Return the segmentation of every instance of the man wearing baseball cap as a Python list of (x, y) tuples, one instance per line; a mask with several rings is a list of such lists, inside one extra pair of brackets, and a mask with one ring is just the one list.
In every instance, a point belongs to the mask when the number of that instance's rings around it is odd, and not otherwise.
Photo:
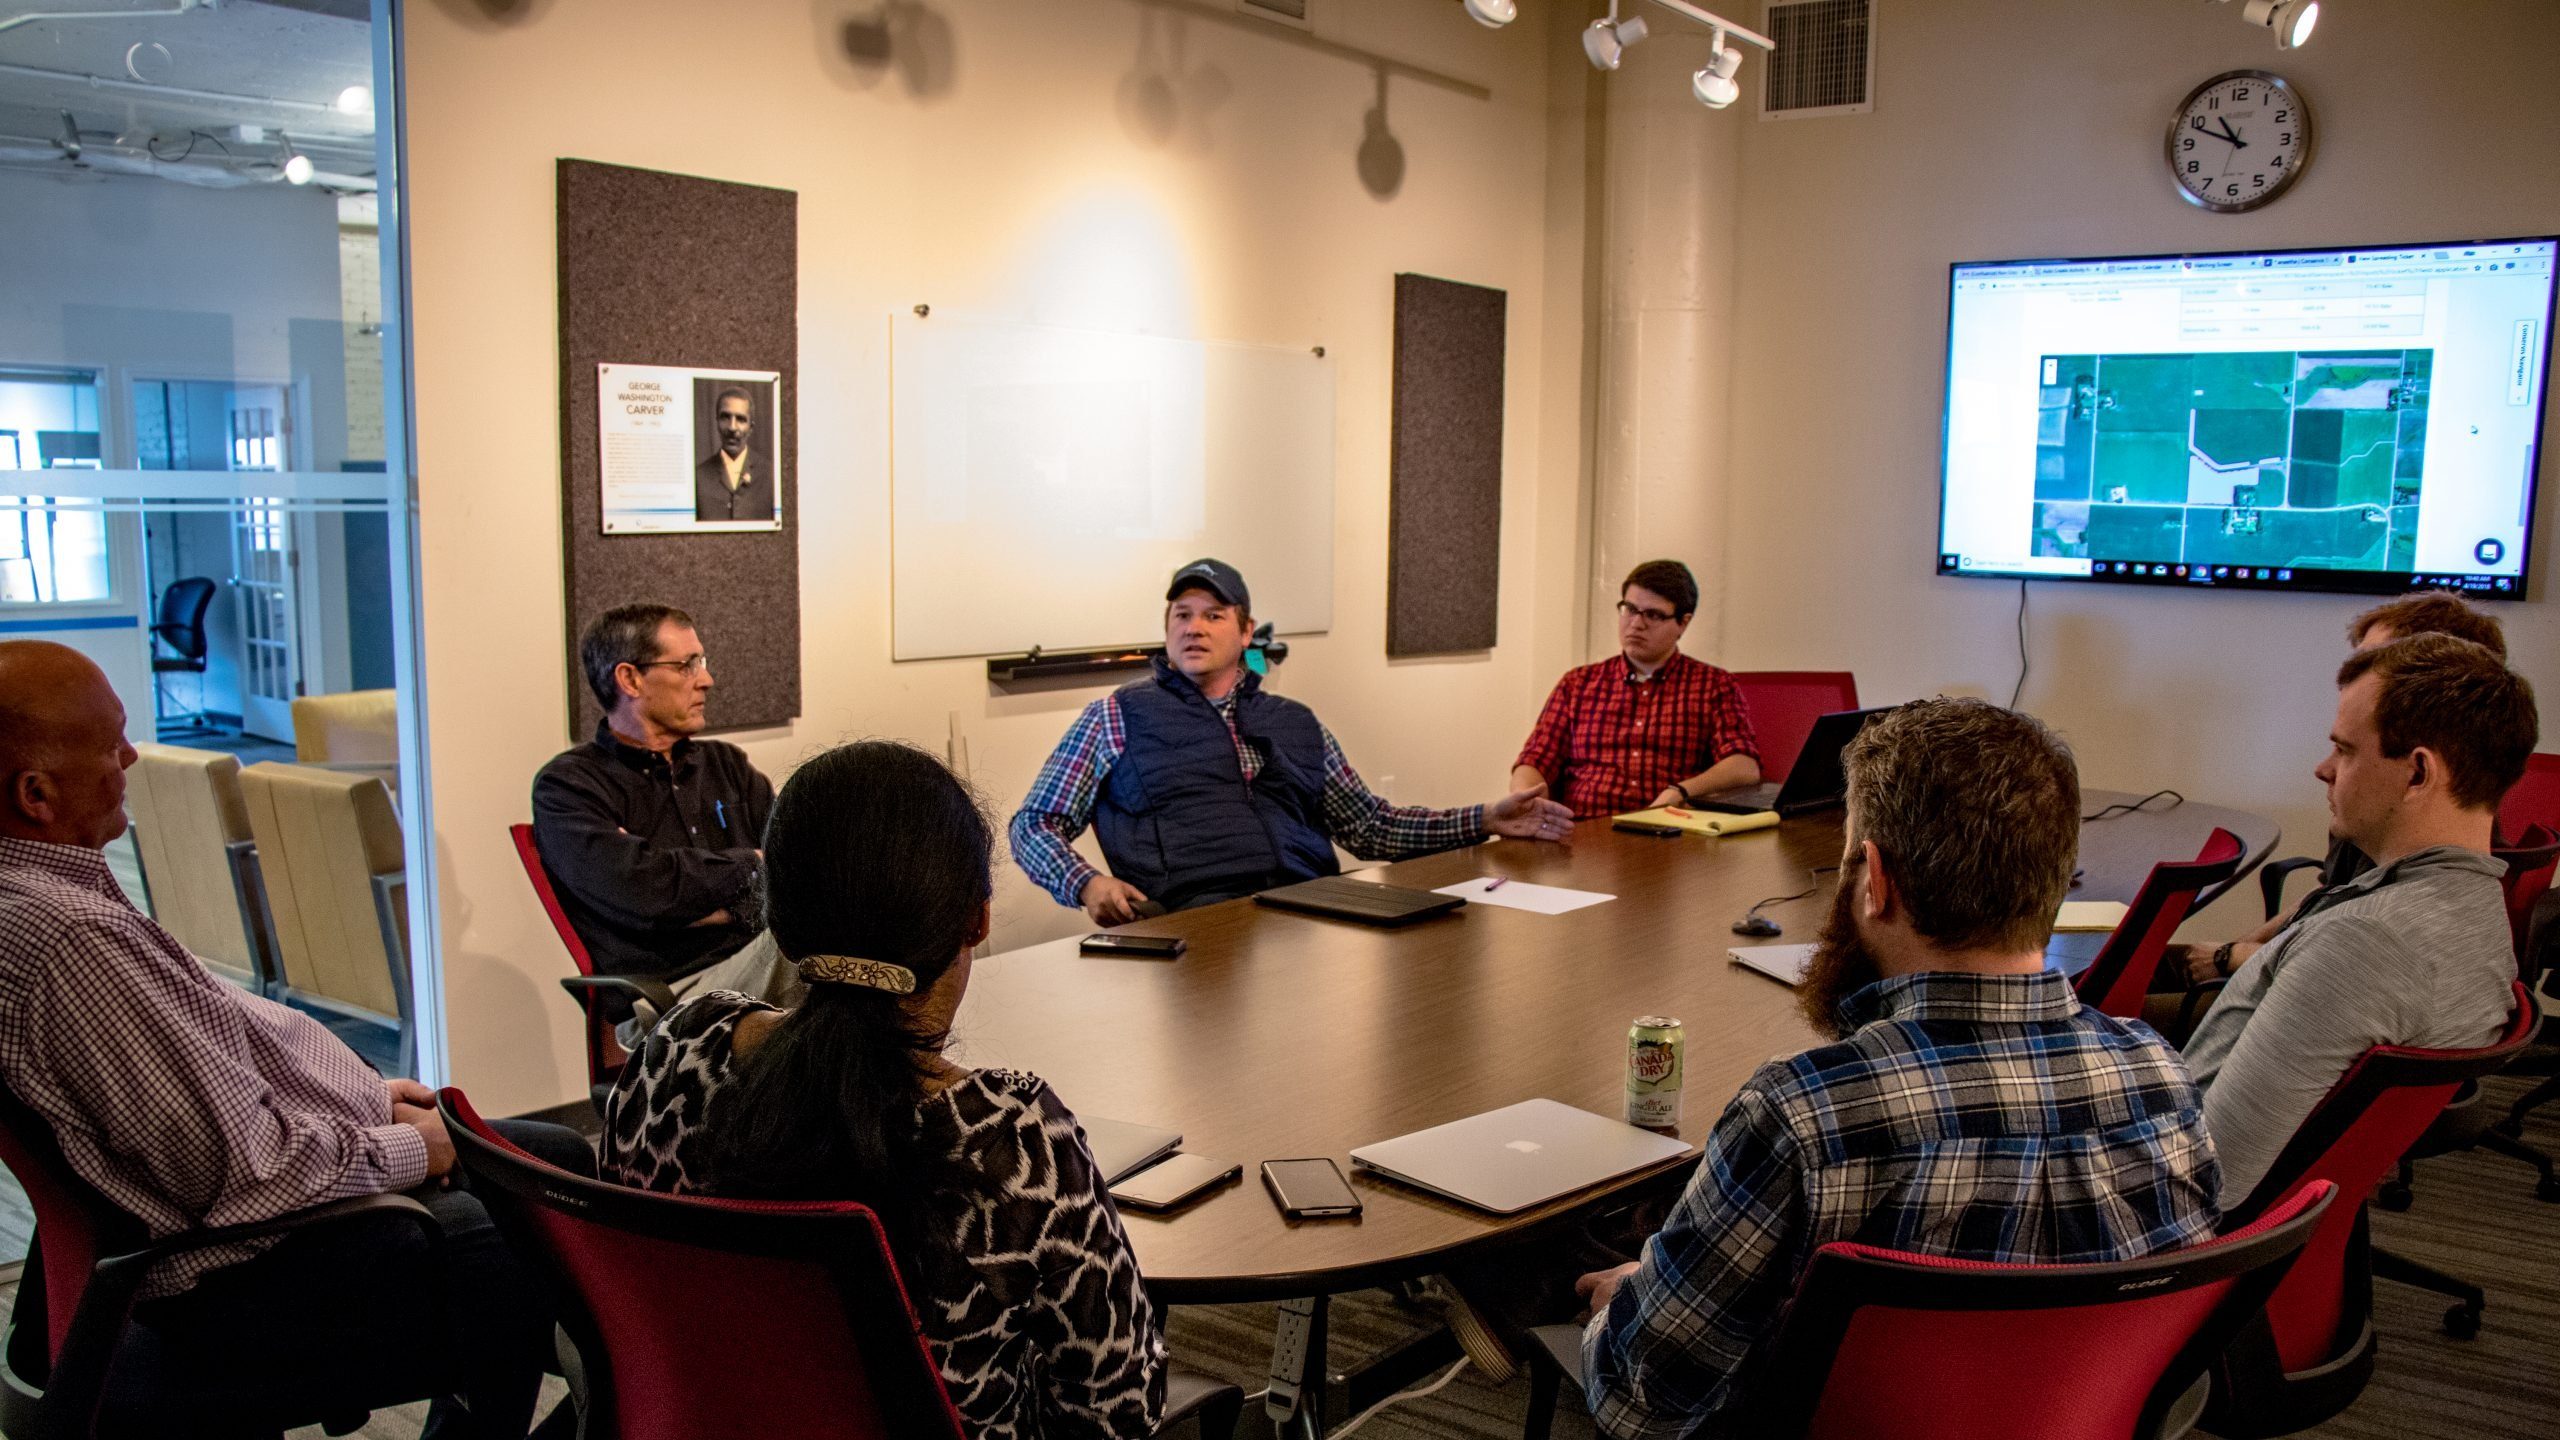
[[(1166, 649), (1148, 675), (1087, 706), (1043, 767), (1008, 831), (1012, 853), (1027, 875), (1065, 905), (1080, 907), (1103, 926), (1243, 896), (1337, 871), (1335, 843), (1362, 859), (1393, 859), (1474, 843), (1489, 835), (1562, 840), (1572, 817), (1538, 785), (1483, 804), (1447, 809), (1393, 805), (1368, 790), (1332, 735), (1304, 704), (1270, 693), (1242, 661), (1254, 626), (1244, 577), (1224, 562), (1205, 558), (1177, 570), (1167, 591)], [(1089, 826), (1096, 828), (1112, 874), (1103, 874), (1075, 852), (1072, 844)]]

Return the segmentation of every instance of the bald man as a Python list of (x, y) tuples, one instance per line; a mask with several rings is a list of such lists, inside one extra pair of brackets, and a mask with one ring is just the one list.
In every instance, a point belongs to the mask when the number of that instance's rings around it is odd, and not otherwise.
[[(455, 1153), (426, 1088), (411, 1079), (384, 1079), (312, 1017), (225, 985), (123, 896), (100, 850), (126, 830), (124, 709), (103, 673), (80, 652), (42, 641), (0, 642), (0, 1082), (49, 1125), (70, 1168), (159, 1239), (184, 1231), (262, 1222), (343, 1198), (417, 1189), (450, 1175)], [(294, 1232), (281, 1240), (182, 1252), (152, 1268), (131, 1321), (158, 1343), (122, 1346), (110, 1383), (110, 1412), (136, 1433), (229, 1434), (432, 1398), (428, 1437), (524, 1437), (553, 1331), (546, 1304), (468, 1193), (427, 1187), (420, 1194), (445, 1238), (432, 1250), (410, 1221), (377, 1215)], [(579, 1163), (584, 1143), (558, 1126), (521, 1126), (509, 1134), (552, 1159)]]

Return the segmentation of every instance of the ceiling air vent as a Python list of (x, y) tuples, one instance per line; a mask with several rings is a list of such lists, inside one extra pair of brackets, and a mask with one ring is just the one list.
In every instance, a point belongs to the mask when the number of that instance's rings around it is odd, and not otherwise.
[(1235, 0), (1235, 8), (1242, 13), (1304, 30), (1312, 30), (1309, 12), (1312, 0)]
[(1872, 23), (1874, 0), (1772, 0), (1766, 11), (1767, 32), (1776, 42), (1776, 51), (1763, 67), (1763, 117), (1793, 118), (1872, 111), (1873, 64)]

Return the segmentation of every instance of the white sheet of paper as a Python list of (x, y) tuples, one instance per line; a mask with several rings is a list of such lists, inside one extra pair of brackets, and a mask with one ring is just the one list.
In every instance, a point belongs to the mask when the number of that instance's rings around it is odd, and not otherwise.
[(2104, 901), (2064, 901), (2056, 914), (2054, 929), (2060, 932), (2103, 932), (2116, 930), (2130, 908), (2122, 902)]
[(1510, 881), (1489, 889), (1495, 877), (1480, 877), (1437, 889), (1434, 893), (1460, 897), (1472, 904), (1483, 904), (1549, 915), (1562, 914), (1613, 900), (1615, 895)]
[(1728, 952), (1731, 961), (1759, 972), (1792, 987), (1800, 982), (1805, 968), (1817, 946), (1810, 944), (1775, 945), (1731, 948)]

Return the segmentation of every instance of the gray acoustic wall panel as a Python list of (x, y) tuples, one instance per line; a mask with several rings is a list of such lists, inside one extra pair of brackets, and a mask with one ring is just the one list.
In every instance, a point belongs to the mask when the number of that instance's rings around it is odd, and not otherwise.
[[(796, 193), (564, 158), (557, 175), (564, 538), (573, 741), (591, 735), (601, 714), (581, 675), (576, 644), (587, 624), (615, 605), (649, 600), (674, 605), (696, 618), (717, 680), (707, 708), (713, 729), (787, 724), (801, 709), (798, 521), (801, 472), (797, 462)], [(601, 534), (597, 366), (603, 363), (779, 371), (782, 528), (775, 532), (642, 535)]]
[(1396, 276), (1387, 645), (1390, 657), (1487, 650), (1495, 644), (1498, 608), (1506, 294), (1500, 290), (1412, 274)]

